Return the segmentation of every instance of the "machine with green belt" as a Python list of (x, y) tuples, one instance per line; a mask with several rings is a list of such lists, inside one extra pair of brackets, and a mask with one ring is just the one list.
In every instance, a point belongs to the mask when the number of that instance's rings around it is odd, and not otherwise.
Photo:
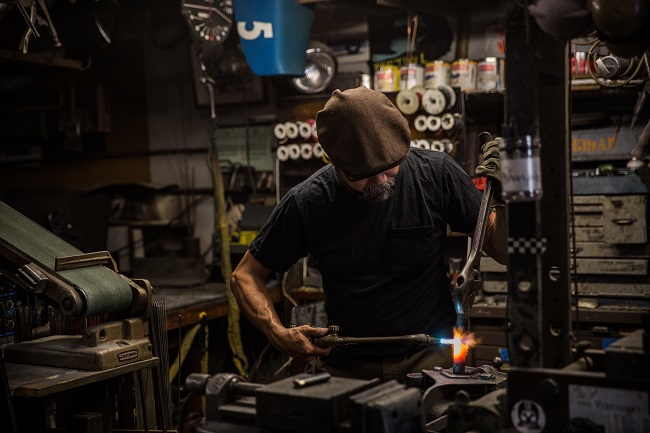
[(151, 313), (152, 288), (147, 280), (130, 279), (118, 273), (115, 263), (108, 252), (84, 253), (0, 201), (0, 273), (28, 293), (43, 301), (66, 316), (79, 319), (100, 316), (104, 322), (84, 328), (80, 335), (55, 335), (8, 345), (4, 349), (5, 362), (91, 370), (104, 370), (152, 357), (148, 323)]

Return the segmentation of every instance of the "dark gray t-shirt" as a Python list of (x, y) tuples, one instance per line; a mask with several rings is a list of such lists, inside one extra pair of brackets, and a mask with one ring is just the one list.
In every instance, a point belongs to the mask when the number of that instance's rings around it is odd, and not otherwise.
[[(328, 323), (340, 326), (339, 335), (351, 337), (405, 335), (423, 333), (438, 337), (450, 336), (455, 316), (444, 260), (444, 248), (448, 224), (453, 231), (469, 233), (474, 230), (482, 196), (470, 178), (451, 157), (443, 153), (412, 148), (410, 154), (401, 164), (393, 197), (381, 203), (369, 203), (359, 199), (359, 194), (342, 184), (331, 165), (322, 168), (286, 194), (248, 249), (264, 266), (282, 273), (299, 259), (310, 254), (316, 258), (322, 277)], [(416, 348), (400, 345), (364, 345), (334, 347), (326, 362), (333, 364), (346, 359), (378, 359), (411, 353)]]

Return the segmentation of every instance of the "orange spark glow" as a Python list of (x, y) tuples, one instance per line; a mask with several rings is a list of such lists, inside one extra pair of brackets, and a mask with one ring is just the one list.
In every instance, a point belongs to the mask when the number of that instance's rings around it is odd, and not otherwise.
[(454, 337), (452, 341), (453, 351), (453, 361), (455, 364), (460, 363), (465, 363), (466, 357), (470, 349), (478, 343), (478, 340), (475, 338), (473, 333), (465, 333), (461, 330), (454, 328), (453, 333), (454, 333)]

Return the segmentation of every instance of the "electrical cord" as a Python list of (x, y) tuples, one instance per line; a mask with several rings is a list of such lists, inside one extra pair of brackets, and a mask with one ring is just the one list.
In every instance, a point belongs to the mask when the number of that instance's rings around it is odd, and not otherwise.
[(269, 350), (272, 347), (270, 343), (267, 343), (267, 344), (251, 367), (249, 374), (249, 380), (252, 384), (255, 381), (257, 373), (261, 365), (263, 358)]
[(286, 281), (288, 276), (288, 272), (285, 272), (283, 276), (282, 282), (281, 285), (283, 295), (291, 302), (294, 308), (298, 306), (298, 304), (288, 293), (286, 289)]
[[(597, 77), (591, 65), (590, 61), (593, 57), (593, 63), (595, 64), (597, 57), (593, 50), (602, 42), (597, 38), (592, 44), (586, 56), (587, 68), (589, 74), (596, 82), (598, 84), (604, 87), (615, 88), (622, 87), (630, 83), (639, 73), (643, 65), (643, 61), (638, 62), (636, 68), (632, 74), (622, 82), (610, 83), (600, 77)], [(633, 68), (634, 62), (630, 62), (630, 64), (622, 76), (625, 76)]]

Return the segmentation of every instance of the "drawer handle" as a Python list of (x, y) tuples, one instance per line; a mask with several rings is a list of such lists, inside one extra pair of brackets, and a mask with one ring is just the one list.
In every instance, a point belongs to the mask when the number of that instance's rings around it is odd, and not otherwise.
[(631, 225), (637, 221), (636, 219), (632, 219), (628, 218), (629, 219), (618, 219), (612, 220), (612, 222), (618, 225)]

